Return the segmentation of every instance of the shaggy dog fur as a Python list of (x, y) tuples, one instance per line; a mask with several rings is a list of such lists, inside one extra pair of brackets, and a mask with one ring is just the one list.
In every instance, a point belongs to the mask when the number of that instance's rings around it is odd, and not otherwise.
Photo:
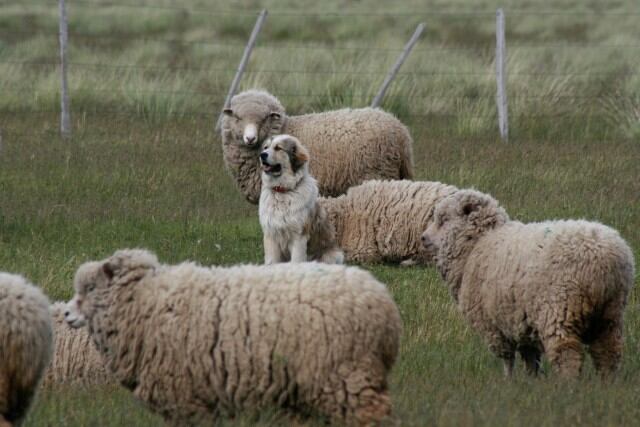
[(530, 373), (537, 373), (542, 352), (546, 354), (555, 370), (562, 376), (573, 377), (579, 375), (583, 362), (583, 345), (587, 346), (596, 368), (604, 377), (612, 373), (620, 366), (623, 343), (623, 315), (634, 277), (634, 262), (631, 250), (615, 230), (598, 223), (582, 221), (555, 221), (526, 224), (511, 220), (492, 196), (470, 190), (456, 192), (436, 205), (435, 219), (423, 235), (425, 247), (436, 256), (437, 266), (464, 316), (486, 339), (491, 350), (504, 361), (506, 375), (511, 375), (516, 352), (520, 353)]
[(348, 188), (369, 179), (381, 178), (396, 179), (411, 179), (413, 175), (412, 139), (406, 127), (392, 115), (378, 109), (367, 108), (359, 109), (349, 109), (297, 116), (287, 116), (284, 107), (274, 96), (265, 91), (249, 90), (233, 97), (229, 108), (225, 109), (222, 124), (222, 137), (224, 160), (244, 196), (252, 203), (259, 203), (261, 180), (259, 157), (260, 147), (268, 137), (280, 134), (289, 134), (295, 136), (307, 147), (311, 154), (310, 173), (318, 180), (320, 194), (324, 196), (335, 196), (346, 192)]
[(344, 257), (342, 252), (335, 243), (335, 231), (326, 217), (326, 212), (317, 202), (318, 195), (317, 182), (308, 174), (308, 152), (297, 139), (288, 135), (281, 135), (267, 140), (260, 156), (262, 164), (262, 187), (259, 208), (259, 215), (264, 237), (265, 264), (271, 264), (284, 261), (301, 262), (316, 260), (327, 263), (342, 263)]
[(71, 328), (65, 321), (65, 313), (68, 304), (64, 302), (55, 302), (50, 308), (55, 335), (55, 342), (52, 360), (44, 374), (42, 386), (49, 387), (55, 384), (67, 384), (100, 385), (114, 382), (107, 372), (103, 361), (91, 340), (87, 328)]
[(4, 273), (0, 273), (0, 316), (2, 320), (0, 331), (0, 425), (6, 426), (16, 424), (20, 424), (28, 409), (46, 367), (50, 361), (53, 338), (53, 333), (49, 311), (49, 302), (40, 289), (30, 284), (21, 276)]
[(201, 419), (212, 423), (220, 415), (234, 416), (240, 410), (275, 405), (293, 411), (317, 410), (340, 422), (362, 425), (380, 420), (390, 413), (391, 407), (387, 386), (387, 376), (397, 356), (401, 331), (401, 320), (396, 306), (384, 285), (367, 272), (356, 268), (316, 263), (204, 268), (189, 262), (174, 266), (159, 265), (155, 255), (143, 250), (123, 250), (102, 261), (86, 263), (77, 270), (74, 285), (76, 291), (67, 320), (72, 326), (81, 326), (86, 322), (93, 339), (115, 378), (172, 423), (189, 423)]
[(347, 262), (372, 263), (388, 262), (406, 265), (427, 263), (431, 259), (427, 258), (420, 242), (420, 235), (431, 222), (435, 204), (440, 200), (456, 191), (456, 187), (437, 182), (387, 181), (372, 180), (349, 189), (346, 195), (335, 198), (320, 199), (319, 203), (326, 211), (332, 225), (335, 229), (337, 245), (344, 251)]

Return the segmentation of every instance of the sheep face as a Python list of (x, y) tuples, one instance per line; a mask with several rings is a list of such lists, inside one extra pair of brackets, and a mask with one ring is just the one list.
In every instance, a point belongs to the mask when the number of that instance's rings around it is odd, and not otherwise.
[(236, 107), (232, 106), (223, 110), (226, 117), (226, 127), (225, 131), (229, 133), (233, 141), (245, 147), (252, 149), (259, 149), (261, 144), (271, 135), (278, 133), (282, 125), (284, 111), (279, 111), (272, 106), (256, 103), (244, 103)]
[(439, 269), (446, 279), (447, 264), (454, 258), (465, 256), (478, 239), (488, 231), (508, 221), (508, 217), (506, 213), (491, 196), (472, 190), (461, 190), (443, 199), (435, 206), (434, 219), (422, 235), (421, 239), (428, 256), (435, 259)]
[(77, 272), (74, 281), (75, 295), (68, 303), (65, 310), (65, 320), (71, 327), (76, 328), (82, 327), (87, 323), (87, 319), (92, 316), (94, 309), (92, 302), (92, 293), (99, 289), (107, 288), (110, 283), (109, 271), (104, 267), (108, 264), (97, 262), (89, 262), (82, 265)]
[(309, 157), (308, 153), (304, 146), (296, 138), (289, 135), (280, 135), (268, 139), (263, 145), (260, 157), (263, 173), (275, 177), (282, 175), (283, 171), (287, 171), (294, 174), (308, 161)]

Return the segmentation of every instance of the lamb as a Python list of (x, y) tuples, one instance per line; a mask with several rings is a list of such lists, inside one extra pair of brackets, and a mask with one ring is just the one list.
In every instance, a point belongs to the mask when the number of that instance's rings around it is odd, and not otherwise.
[(473, 327), (483, 335), (493, 353), (503, 360), (506, 376), (512, 375), (516, 351), (521, 355), (530, 374), (538, 373), (542, 352), (546, 354), (554, 370), (562, 377), (573, 378), (580, 374), (584, 356), (583, 346), (587, 347), (596, 369), (604, 378), (609, 377), (620, 367), (623, 343), (623, 316), (628, 296), (634, 280), (634, 260), (630, 248), (615, 230), (598, 223), (581, 220), (562, 220), (525, 224), (510, 219), (505, 211), (492, 196), (471, 190), (463, 190), (450, 195), (436, 205), (434, 220), (422, 236), (427, 251), (435, 257), (437, 266), (460, 310)]
[(318, 181), (320, 194), (324, 196), (336, 196), (345, 192), (348, 188), (369, 179), (381, 178), (396, 179), (411, 179), (413, 175), (412, 139), (406, 127), (392, 115), (381, 110), (372, 108), (346, 109), (296, 116), (287, 116), (284, 108), (276, 97), (263, 90), (248, 90), (233, 97), (228, 108), (224, 109), (221, 133), (224, 161), (242, 193), (250, 203), (258, 204), (261, 187), (261, 173), (259, 160), (260, 148), (268, 137), (280, 134), (288, 134), (297, 138), (309, 149), (311, 157), (310, 172)]
[(79, 268), (74, 279), (75, 294), (66, 317), (67, 322), (76, 328), (86, 324), (109, 370), (117, 380), (171, 423), (214, 422), (221, 415), (234, 416), (238, 411), (274, 405), (293, 411), (316, 410), (339, 422), (361, 426), (381, 419), (390, 413), (391, 405), (387, 385), (387, 376), (397, 356), (402, 326), (398, 310), (386, 288), (369, 273), (354, 267), (316, 263), (280, 264), (269, 266), (203, 267), (187, 262), (174, 266), (161, 265), (154, 254), (140, 249), (118, 251), (105, 260), (86, 263)]
[(343, 250), (347, 261), (362, 263), (399, 262), (404, 266), (429, 263), (430, 258), (426, 256), (420, 241), (421, 234), (431, 221), (435, 204), (440, 200), (456, 191), (456, 187), (436, 182), (415, 182), (404, 180), (388, 181), (371, 180), (348, 190), (347, 194), (336, 198), (319, 198), (319, 205), (325, 209), (330, 222), (335, 229), (337, 245)]
[(0, 316), (2, 316), (2, 328), (0, 328), (0, 426), (20, 425), (28, 410), (44, 371), (50, 360), (53, 338), (53, 332), (48, 308), (49, 304), (47, 297), (37, 288), (21, 276), (7, 273), (0, 273)]
[(86, 328), (75, 329), (70, 327), (65, 320), (64, 314), (67, 308), (67, 302), (57, 302), (51, 305), (50, 309), (55, 335), (53, 357), (44, 375), (41, 387), (50, 387), (56, 384), (63, 384), (100, 385), (112, 383), (113, 381), (107, 372), (102, 359), (91, 339)]

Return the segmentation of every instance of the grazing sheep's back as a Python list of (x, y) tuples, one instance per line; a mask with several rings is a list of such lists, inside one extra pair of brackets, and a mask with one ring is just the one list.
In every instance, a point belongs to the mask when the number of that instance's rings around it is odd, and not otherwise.
[(395, 116), (378, 109), (365, 108), (361, 109), (347, 109), (289, 117), (283, 132), (296, 136), (310, 150), (310, 173), (318, 180), (320, 193), (324, 196), (336, 196), (344, 193), (351, 187), (371, 179), (413, 179), (413, 169), (412, 139), (406, 127)]
[(0, 423), (5, 420), (11, 423), (19, 423), (26, 413), (45, 369), (50, 360), (53, 335), (48, 300), (38, 288), (30, 284), (22, 276), (0, 273), (0, 316), (2, 323), (0, 330)]
[(348, 190), (347, 194), (336, 198), (325, 198), (320, 200), (336, 230), (336, 240), (345, 253), (346, 260), (352, 262), (396, 262), (411, 260), (421, 263), (430, 262), (423, 249), (420, 240), (420, 236), (432, 219), (434, 207), (438, 201), (456, 191), (456, 187), (437, 182), (397, 180), (390, 181), (371, 180)]
[[(109, 366), (121, 383), (134, 390), (135, 394), (169, 419), (180, 417), (192, 418), (204, 415), (234, 414), (239, 410), (273, 405), (296, 409), (311, 408), (350, 423), (379, 419), (390, 413), (390, 403), (387, 392), (387, 375), (397, 356), (401, 331), (401, 320), (396, 306), (384, 285), (363, 270), (315, 263), (286, 264), (209, 269), (186, 263), (173, 267), (161, 267), (143, 277), (138, 284), (123, 287), (122, 292), (110, 297), (107, 316), (114, 324), (89, 323), (91, 332), (98, 335), (96, 342), (109, 343), (103, 350)], [(114, 336), (101, 335), (100, 331), (117, 330)]]
[(63, 302), (55, 302), (50, 308), (55, 336), (52, 360), (47, 369), (43, 378), (42, 387), (49, 387), (56, 384), (68, 384), (99, 385), (113, 382), (106, 370), (101, 357), (92, 341), (86, 328), (73, 329), (65, 322), (64, 313), (67, 304)]

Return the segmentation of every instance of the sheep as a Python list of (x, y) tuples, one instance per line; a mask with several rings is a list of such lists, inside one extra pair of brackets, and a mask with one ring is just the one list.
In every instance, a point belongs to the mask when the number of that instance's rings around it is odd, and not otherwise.
[(20, 425), (29, 408), (45, 369), (50, 360), (53, 338), (52, 324), (48, 309), (49, 301), (40, 289), (30, 283), (22, 276), (6, 273), (0, 273), (0, 315), (2, 319), (0, 331), (0, 426)]
[(345, 192), (350, 187), (369, 179), (381, 178), (398, 179), (411, 179), (413, 175), (412, 139), (406, 127), (392, 115), (381, 110), (372, 108), (346, 109), (295, 116), (287, 116), (284, 108), (276, 97), (263, 90), (248, 90), (233, 97), (228, 108), (224, 109), (221, 131), (224, 162), (235, 180), (240, 190), (249, 202), (256, 204), (260, 201), (261, 175), (259, 156), (262, 144), (269, 136), (288, 134), (298, 138), (309, 150), (311, 155), (310, 172), (318, 181), (320, 194), (324, 196), (336, 196)]
[(553, 368), (561, 377), (574, 378), (580, 374), (584, 357), (583, 346), (587, 347), (596, 369), (604, 379), (610, 376), (620, 367), (623, 343), (623, 316), (628, 296), (634, 280), (634, 260), (630, 248), (615, 230), (598, 223), (581, 220), (560, 220), (526, 224), (510, 219), (505, 211), (492, 196), (472, 190), (460, 190), (436, 204), (434, 220), (422, 236), (425, 249), (435, 257), (437, 268), (444, 279), (459, 309), (473, 327), (483, 335), (491, 351), (503, 361), (505, 374), (511, 377), (517, 351), (521, 356), (530, 374), (537, 375), (542, 353), (546, 354)]
[(102, 359), (91, 339), (86, 328), (75, 329), (70, 327), (65, 320), (66, 302), (55, 302), (50, 309), (55, 334), (53, 356), (43, 378), (42, 387), (48, 388), (57, 384), (102, 385), (114, 382), (107, 372)]
[(335, 229), (337, 245), (343, 250), (347, 261), (361, 263), (399, 262), (404, 266), (428, 263), (429, 259), (425, 255), (419, 238), (431, 220), (436, 202), (456, 191), (456, 187), (436, 182), (414, 182), (405, 180), (389, 181), (371, 180), (348, 190), (347, 194), (334, 198), (319, 198), (319, 205), (326, 210), (328, 219)]
[(213, 423), (221, 415), (234, 416), (238, 411), (274, 405), (293, 411), (315, 410), (337, 421), (359, 426), (378, 420), (390, 414), (391, 406), (387, 385), (387, 376), (397, 356), (402, 326), (398, 310), (385, 286), (359, 268), (318, 263), (278, 264), (270, 266), (202, 267), (188, 261), (176, 266), (161, 265), (153, 253), (140, 249), (119, 250), (105, 260), (85, 263), (78, 269), (74, 281), (75, 294), (65, 320), (75, 328), (86, 324), (109, 370), (119, 382), (173, 424), (206, 420)]

